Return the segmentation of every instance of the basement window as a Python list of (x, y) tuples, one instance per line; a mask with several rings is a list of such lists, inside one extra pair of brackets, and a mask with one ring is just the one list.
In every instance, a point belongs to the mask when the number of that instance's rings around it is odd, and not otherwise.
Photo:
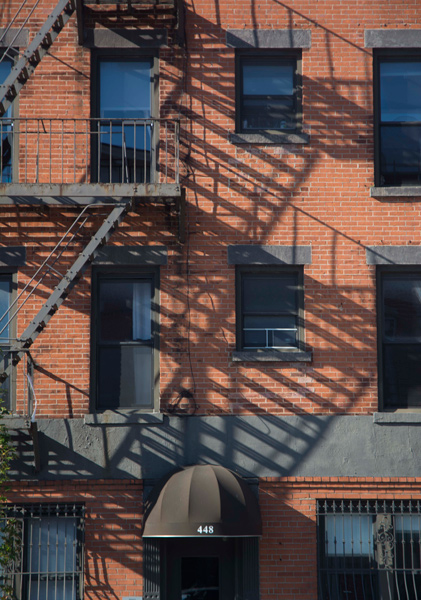
[(9, 564), (5, 565), (0, 573), (0, 584), (13, 590), (13, 597), (22, 600), (26, 599), (47, 600), (81, 600), (83, 596), (83, 556), (84, 510), (82, 506), (71, 504), (25, 504), (21, 505), (7, 505), (5, 509), (5, 520), (15, 519), (17, 534)]
[(421, 502), (417, 500), (326, 500), (318, 502), (318, 588), (319, 600), (337, 600), (341, 599), (354, 600), (417, 600), (421, 586)]

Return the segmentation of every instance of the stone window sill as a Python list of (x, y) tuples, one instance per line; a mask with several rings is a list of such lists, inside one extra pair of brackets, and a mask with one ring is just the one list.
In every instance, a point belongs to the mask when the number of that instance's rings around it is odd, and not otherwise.
[(159, 424), (163, 422), (164, 416), (162, 413), (154, 412), (142, 412), (132, 409), (121, 409), (119, 410), (109, 410), (99, 413), (88, 414), (84, 416), (84, 421), (85, 425), (96, 426), (106, 425), (107, 426), (120, 426), (136, 424), (142, 425), (155, 424)]
[(370, 188), (370, 196), (376, 198), (382, 198), (405, 197), (417, 197), (421, 196), (421, 186), (410, 186), (392, 187), (394, 186), (386, 187), (377, 187), (375, 186)]
[(233, 362), (312, 362), (312, 352), (296, 351), (268, 350), (257, 350), (255, 351), (246, 350), (242, 351), (234, 351), (232, 354), (232, 358)]
[(401, 409), (394, 412), (377, 412), (373, 414), (373, 422), (382, 425), (380, 424), (412, 425), (417, 424), (421, 425), (421, 409), (414, 408), (412, 409)]
[(266, 145), (273, 144), (271, 145), (294, 144), (307, 144), (309, 141), (309, 136), (304, 133), (261, 132), (257, 133), (229, 133), (229, 141), (233, 144), (255, 144)]

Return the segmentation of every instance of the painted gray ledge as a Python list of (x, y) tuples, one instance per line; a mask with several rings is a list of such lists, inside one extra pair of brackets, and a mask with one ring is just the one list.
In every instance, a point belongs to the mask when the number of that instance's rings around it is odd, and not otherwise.
[(375, 186), (370, 188), (370, 197), (379, 198), (411, 197), (421, 197), (421, 186), (402, 186), (377, 187)]
[(0, 247), (0, 267), (13, 267), (24, 266), (26, 263), (26, 248), (23, 246), (9, 246), (5, 247)]
[[(286, 476), (331, 477), (343, 476), (370, 477), (421, 477), (421, 440), (419, 423), (373, 423), (373, 415), (320, 415), (308, 414), (285, 416), (260, 414), (251, 416), (217, 416), (165, 417), (162, 423), (93, 426), (85, 424), (83, 419), (41, 419), (37, 420), (41, 469), (38, 474), (34, 474), (33, 455), (26, 436), (19, 444), (18, 431), (11, 431), (12, 438), (17, 444), (18, 458), (12, 467), (12, 475), (15, 480), (140, 479), (158, 479), (179, 466), (195, 464), (211, 464), (222, 465), (245, 477), (282, 477)], [(236, 400), (232, 399), (233, 410)]]
[(269, 30), (257, 29), (229, 29), (226, 33), (226, 46), (234, 48), (257, 48), (276, 49), (311, 48), (311, 30), (289, 29), (273, 29)]
[(311, 264), (312, 259), (311, 252), (311, 246), (288, 246), (266, 245), (232, 245), (227, 247), (228, 257), (228, 264), (233, 265), (300, 265)]
[(404, 411), (400, 412), (391, 412), (373, 413), (373, 423), (376, 423), (380, 425), (421, 425), (421, 412), (415, 412)]
[(309, 144), (309, 136), (304, 133), (284, 133), (280, 132), (278, 133), (262, 132), (260, 133), (229, 133), (229, 140), (231, 144), (252, 144), (271, 145), (294, 144)]
[(4, 38), (3, 37), (6, 28), (0, 28), (0, 37), (1, 41), (0, 44), (0, 48), (6, 47), (10, 44), (13, 44), (14, 47), (27, 47), (29, 43), (29, 29), (25, 28), (21, 30), (17, 28), (10, 28), (6, 34)]
[(148, 265), (165, 266), (168, 262), (168, 251), (166, 246), (103, 246), (98, 252), (93, 261), (93, 265)]
[(369, 29), (364, 31), (364, 44), (366, 48), (421, 48), (421, 29)]
[(241, 351), (233, 351), (232, 356), (233, 362), (312, 362), (312, 352), (296, 351), (266, 350), (251, 351), (247, 350)]
[(122, 49), (127, 48), (136, 49), (159, 48), (167, 45), (167, 31), (163, 29), (137, 30), (123, 29), (107, 29), (85, 29), (85, 35), (84, 46), (90, 48)]
[(102, 413), (88, 414), (84, 416), (84, 424), (92, 426), (105, 426), (112, 425), (121, 426), (137, 424), (141, 425), (158, 424), (163, 422), (164, 418), (163, 413), (145, 413), (130, 410), (124, 411), (125, 410), (105, 411)]
[(369, 265), (421, 265), (421, 246), (370, 246), (366, 248), (366, 263)]

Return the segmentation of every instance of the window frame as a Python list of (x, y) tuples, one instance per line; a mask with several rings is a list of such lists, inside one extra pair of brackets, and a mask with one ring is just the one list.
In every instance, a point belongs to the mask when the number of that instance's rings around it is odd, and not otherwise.
[[(160, 115), (159, 92), (159, 54), (158, 49), (108, 48), (94, 48), (91, 52), (91, 119), (98, 119), (100, 116), (100, 65), (102, 61), (115, 62), (135, 62), (145, 60), (151, 60), (151, 119), (157, 119)], [(151, 177), (157, 174), (159, 139), (159, 128), (155, 127), (152, 132), (151, 143), (151, 147), (153, 158), (153, 163), (151, 162), (152, 173)], [(97, 167), (99, 158), (98, 155), (98, 143), (91, 143), (91, 183), (98, 183), (98, 174)], [(95, 121), (91, 121), (91, 133), (94, 134), (95, 130)]]
[[(299, 265), (271, 266), (253, 265), (236, 265), (236, 350), (246, 353), (266, 352), (287, 353), (297, 353), (305, 351), (304, 304), (304, 271), (303, 266)], [(291, 346), (260, 348), (254, 348), (244, 347), (243, 322), (243, 298), (242, 283), (245, 276), (250, 275), (258, 276), (277, 275), (281, 276), (283, 275), (287, 276), (293, 274), (297, 275), (297, 302), (296, 307), (297, 329), (297, 346)]]
[[(9, 182), (3, 181), (3, 176), (0, 171), (0, 183), (13, 183), (19, 180), (19, 150), (17, 147), (19, 140), (19, 120), (13, 120), (19, 117), (19, 93), (14, 100), (10, 108), (10, 116), (5, 118), (11, 119), (13, 124), (11, 134), (12, 138), (11, 175), (11, 181)], [(2, 60), (10, 63), (13, 69), (19, 58), (19, 53), (16, 47), (12, 47), (11, 51), (16, 53), (15, 60), (9, 56), (7, 56)], [(0, 57), (5, 54), (5, 48), (0, 48)]]
[[(0, 280), (9, 280), (11, 285), (11, 291), (9, 297), (9, 310), (11, 305), (15, 300), (17, 296), (17, 272), (16, 270), (1, 268), (0, 271)], [(16, 391), (16, 369), (13, 369), (12, 372), (5, 381), (5, 383), (9, 382), (9, 392), (3, 404), (8, 411), (13, 411), (15, 407)], [(13, 344), (13, 340), (16, 339), (17, 333), (16, 317), (14, 317), (9, 325), (9, 344), (0, 344), (1, 348), (5, 348), (5, 353), (8, 357), (9, 362), (12, 358), (12, 353), (8, 351)]]
[[(280, 135), (284, 134), (285, 136), (302, 132), (302, 53), (301, 49), (277, 49), (275, 50), (237, 49), (235, 56), (235, 133), (242, 134), (272, 134)], [(293, 79), (293, 85), (294, 91), (293, 98), (295, 121), (295, 127), (290, 129), (274, 129), (270, 128), (250, 129), (243, 129), (242, 125), (243, 97), (242, 91), (243, 83), (243, 72), (242, 65), (244, 59), (254, 59), (259, 62), (266, 58), (274, 62), (277, 57), (281, 64), (295, 61), (295, 65)]]
[[(421, 62), (421, 49), (414, 48), (398, 49), (375, 48), (373, 51), (373, 76), (374, 74), (373, 97), (374, 127), (374, 183), (375, 187), (385, 188), (402, 187), (414, 187), (421, 184), (421, 180), (418, 184), (412, 184), (406, 183), (395, 185), (390, 184), (386, 185), (382, 182), (382, 178), (380, 158), (381, 126), (381, 103), (380, 80), (380, 64), (383, 62)], [(400, 122), (405, 124), (405, 121)]]
[[(160, 307), (159, 301), (160, 285), (160, 273), (158, 267), (135, 268), (126, 266), (113, 266), (109, 267), (99, 266), (93, 266), (92, 271), (91, 318), (91, 344), (90, 385), (91, 413), (101, 413), (105, 411), (125, 411), (145, 413), (152, 412), (159, 412), (159, 400), (160, 396), (159, 383), (160, 374), (159, 363)], [(99, 283), (104, 280), (151, 280), (153, 292), (151, 311), (151, 336), (152, 358), (152, 380), (153, 388), (151, 394), (151, 404), (147, 406), (134, 405), (130, 406), (124, 406), (104, 407), (99, 405), (99, 349), (100, 345), (99, 336), (100, 331), (99, 322)], [(139, 347), (147, 345), (139, 343)]]
[[(421, 268), (413, 265), (391, 266), (383, 266), (377, 266), (376, 275), (376, 293), (377, 315), (377, 335), (378, 397), (379, 410), (387, 412), (403, 411), (410, 412), (414, 410), (420, 410), (420, 406), (407, 407), (392, 405), (388, 404), (385, 400), (384, 387), (384, 375), (385, 371), (383, 363), (384, 359), (383, 344), (383, 331), (384, 313), (383, 290), (383, 282), (386, 275), (398, 275), (401, 279), (412, 275), (417, 275), (421, 280)], [(419, 342), (417, 345), (421, 346), (421, 342)]]
[[(56, 573), (55, 582), (71, 578), (77, 582), (75, 586), (75, 600), (83, 600), (84, 594), (84, 584), (85, 508), (83, 504), (77, 503), (60, 503), (48, 504), (42, 503), (38, 504), (34, 503), (28, 504), (18, 503), (20, 504), (6, 504), (3, 510), (4, 517), (15, 520), (17, 528), (20, 529), (20, 547), (17, 552), (20, 556), (18, 561), (11, 564), (11, 570), (7, 569), (8, 579), (12, 580), (15, 595), (19, 599), (27, 597), (28, 585), (34, 577), (42, 581), (44, 577), (49, 581)], [(76, 526), (74, 564), (76, 570), (52, 571), (31, 570), (31, 554), (26, 551), (31, 552), (31, 547), (28, 542), (28, 537), (34, 523), (40, 522), (43, 518), (54, 519), (58, 521), (67, 519), (76, 520)], [(59, 573), (66, 573), (64, 579)], [(4, 581), (2, 574), (0, 574), (0, 581)], [(48, 555), (48, 546), (46, 551)]]

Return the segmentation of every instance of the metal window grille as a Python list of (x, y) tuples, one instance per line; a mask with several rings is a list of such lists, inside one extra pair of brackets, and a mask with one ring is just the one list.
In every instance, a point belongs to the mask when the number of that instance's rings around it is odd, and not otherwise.
[(318, 502), (318, 574), (319, 600), (421, 600), (421, 500), (325, 500)]
[(84, 509), (81, 505), (71, 504), (28, 504), (24, 505), (8, 505), (4, 511), (4, 518), (8, 520), (13, 519), (18, 533), (16, 543), (18, 547), (14, 559), (2, 570), (0, 581), (3, 585), (13, 588), (15, 598), (22, 600), (80, 600), (83, 596), (83, 553)]

